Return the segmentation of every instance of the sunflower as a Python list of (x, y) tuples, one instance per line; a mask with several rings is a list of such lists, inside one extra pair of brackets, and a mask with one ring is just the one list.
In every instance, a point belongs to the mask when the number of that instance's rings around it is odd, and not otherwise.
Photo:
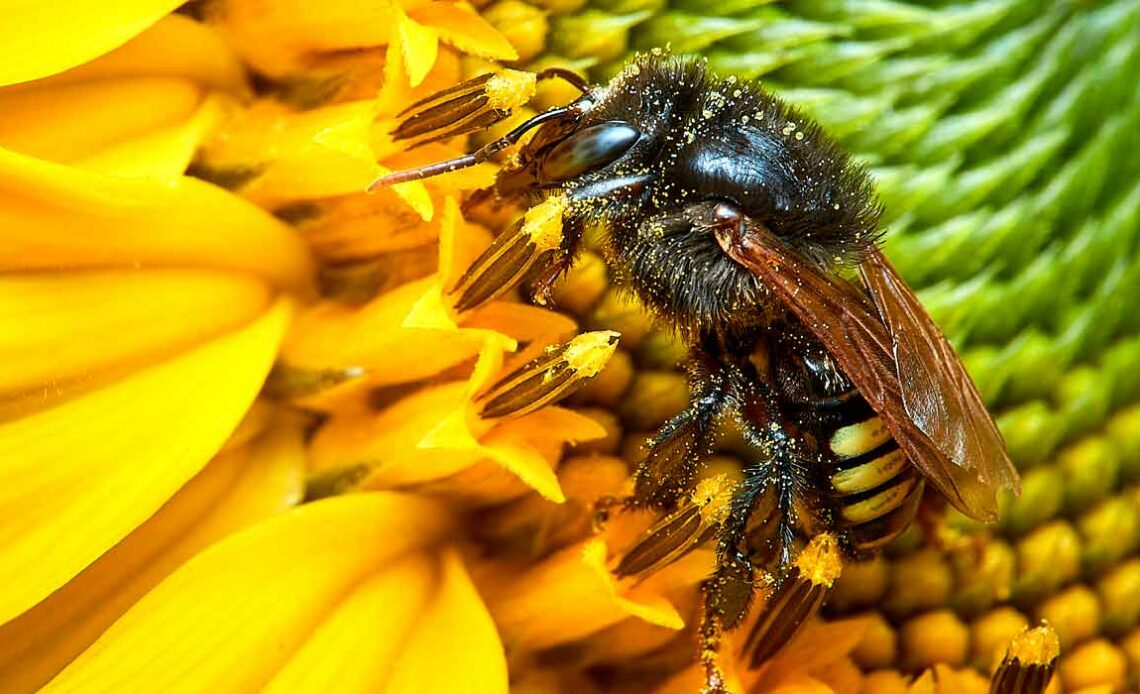
[[(462, 311), (452, 290), (515, 211), (464, 210), (464, 195), (493, 181), (494, 164), (365, 193), (377, 176), (466, 152), (463, 136), (413, 147), (393, 134), (406, 108), (473, 75), (493, 73), (496, 104), (513, 115), (475, 138), (487, 138), (568, 95), (558, 84), (535, 85), (532, 71), (558, 64), (605, 80), (632, 50), (665, 46), (706, 55), (715, 69), (765, 80), (810, 111), (874, 169), (887, 208), (889, 253), (957, 344), (998, 419), (1025, 480), (1022, 498), (1005, 501), (1001, 526), (984, 530), (950, 513), (945, 552), (906, 534), (882, 558), (843, 567), (825, 615), (757, 671), (725, 653), (722, 660), (734, 692), (983, 692), (1006, 675), (1059, 664), (1052, 691), (1121, 691), (1140, 674), (1140, 518), (1134, 510), (1140, 459), (1139, 325), (1123, 298), (1140, 294), (1138, 160), (1133, 156), (1140, 109), (1129, 80), (1140, 67), (1140, 12), (1131, 0), (1041, 7), (1029, 0), (958, 3), (654, 0), (505, 0), (479, 7), (456, 1), (139, 0), (71, 5), (0, 2), (0, 355), (0, 639), (0, 691), (333, 690), (442, 692), (697, 691), (703, 680), (692, 635), (712, 552), (698, 549), (642, 582), (614, 576), (614, 563), (654, 519), (627, 513), (598, 527), (597, 500), (626, 494), (646, 436), (687, 402), (679, 343), (612, 285), (601, 257), (589, 251), (553, 292), (557, 313), (499, 291)], [(559, 210), (544, 206), (524, 214), (516, 231), (538, 241), (559, 225)], [(709, 461), (706, 491), (740, 465), (729, 449)]]

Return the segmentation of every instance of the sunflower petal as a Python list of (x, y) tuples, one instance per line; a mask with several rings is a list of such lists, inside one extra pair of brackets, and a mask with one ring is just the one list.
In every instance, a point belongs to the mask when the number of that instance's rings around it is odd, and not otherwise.
[(0, 680), (11, 691), (33, 691), (46, 683), (163, 578), (203, 548), (241, 528), (289, 508), (301, 499), (304, 461), (300, 427), (284, 422), (248, 445), (220, 454), (152, 517), (52, 596), (0, 629)]
[[(459, 690), (472, 694), (504, 694), (508, 691), (507, 664), (494, 623), (457, 554), (450, 552), (443, 556), (442, 582), (430, 606), (412, 633), (392, 678), (383, 690), (389, 694), (454, 691)], [(441, 650), (447, 655), (441, 658)]]
[(434, 31), (412, 20), (403, 12), (397, 9), (395, 14), (396, 18), (396, 29), (410, 85), (414, 88), (421, 84), (434, 64), (438, 53), (438, 39)]
[(190, 165), (203, 141), (221, 120), (222, 112), (221, 99), (214, 94), (204, 99), (198, 109), (187, 118), (175, 123), (109, 146), (74, 162), (76, 166), (100, 173), (123, 177), (147, 177), (159, 179), (174, 180), (183, 174)]
[(182, 0), (125, 0), (113, 2), (73, 3), (56, 0), (18, 0), (6, 4), (3, 11), (4, 21), (0, 23), (0, 86), (36, 79), (59, 72), (88, 61), (124, 43), (182, 4)]
[(285, 286), (302, 287), (308, 281), (310, 266), (306, 248), (290, 228), (258, 208), (218, 188), (193, 178), (181, 178), (171, 183), (106, 176), (43, 161), (0, 149), (0, 249), (0, 270), (28, 270), (105, 267), (199, 266), (253, 272)]
[(219, 271), (174, 270), (119, 270), (0, 276), (0, 399), (31, 389), (47, 390), (73, 379), (93, 380), (101, 370), (135, 367), (247, 324), (268, 307), (271, 299), (270, 288), (255, 276)]
[(464, 52), (477, 57), (493, 60), (513, 61), (518, 59), (518, 53), (506, 38), (466, 3), (432, 2), (409, 11), (409, 15), (418, 22), (429, 27), (445, 42)]
[(100, 80), (33, 89), (0, 90), (0, 146), (28, 155), (60, 162), (70, 162), (83, 158), (111, 145), (186, 119), (198, 109), (203, 99), (203, 88), (184, 78), (137, 77)]
[(172, 14), (164, 17), (148, 29), (128, 42), (90, 62), (82, 64), (69, 70), (19, 87), (34, 88), (83, 81), (127, 77), (182, 77), (204, 86), (231, 92), (245, 91), (243, 68), (221, 35), (215, 30), (184, 15)]
[(106, 387), (37, 414), (0, 425), (0, 582), (6, 588), (0, 596), (0, 623), (6, 622), (59, 588), (149, 517), (207, 462), (221, 446), (253, 400), (269, 368), (289, 312), (282, 301), (250, 326)]
[(676, 630), (683, 628), (684, 621), (673, 605), (663, 597), (647, 590), (632, 592), (616, 581), (605, 565), (607, 549), (601, 540), (591, 540), (559, 551), (521, 572), (515, 566), (482, 565), (478, 582), (509, 649), (541, 650), (574, 641), (632, 616), (654, 625)]
[(293, 694), (297, 692), (386, 692), (385, 686), (412, 630), (416, 627), (438, 577), (438, 569), (430, 557), (418, 554), (399, 561), (393, 566), (368, 578), (335, 607), (307, 640), (263, 689), (268, 694)]
[[(340, 643), (341, 649), (328, 650), (324, 630), (350, 629), (362, 615), (339, 606), (358, 605), (384, 608), (368, 611), (379, 641), (393, 638), (385, 633), (385, 612), (423, 590), (413, 578), (397, 581), (377, 599), (373, 576), (401, 568), (394, 562), (418, 549), (436, 542), (447, 531), (448, 523), (439, 507), (423, 499), (398, 494), (372, 493), (349, 495), (312, 503), (236, 534), (206, 550), (174, 573), (132, 608), (43, 691), (248, 691), (260, 688), (279, 673), (291, 677), (287, 664), (293, 657), (306, 658), (323, 669), (336, 666), (323, 659), (338, 657), (352, 667), (374, 668), (388, 665), (356, 657), (358, 647), (376, 647), (367, 641)], [(391, 631), (399, 633), (399, 610)]]

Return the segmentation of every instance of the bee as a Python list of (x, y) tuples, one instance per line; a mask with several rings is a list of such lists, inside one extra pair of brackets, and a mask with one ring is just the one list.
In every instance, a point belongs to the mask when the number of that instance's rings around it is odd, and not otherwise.
[[(791, 588), (805, 537), (831, 538), (848, 558), (868, 557), (900, 534), (914, 519), (927, 484), (971, 519), (996, 521), (998, 491), (1020, 486), (1001, 436), (956, 353), (879, 248), (881, 211), (870, 176), (820, 126), (754, 82), (712, 75), (701, 60), (653, 54), (638, 56), (607, 84), (592, 86), (565, 72), (538, 75), (569, 79), (582, 93), (574, 102), (539, 114), (470, 155), (384, 176), (376, 185), (391, 185), (445, 173), (486, 160), (535, 131), (499, 173), (490, 195), (533, 203), (559, 199), (563, 232), (556, 248), (546, 248), (510, 232), (502, 234), (459, 283), (457, 306), (468, 309), (525, 275), (534, 278), (538, 297), (573, 263), (587, 226), (601, 227), (606, 259), (615, 277), (660, 321), (674, 328), (688, 346), (689, 407), (660, 427), (636, 473), (632, 504), (660, 511), (660, 519), (616, 567), (620, 575), (646, 575), (705, 542), (715, 542), (716, 569), (705, 584), (704, 639), (715, 647), (721, 631), (741, 624), (763, 575), (777, 586), (771, 614), (758, 620), (749, 639), (753, 664), (763, 663), (819, 605), (824, 589)], [(692, 496), (719, 426), (732, 418), (755, 453), (731, 488), (722, 514), (704, 514)], [(489, 119), (477, 80), (417, 104), (400, 128), (422, 139), (463, 132), (466, 121), (484, 128)], [(710, 691), (718, 688), (719, 676), (710, 668)]]

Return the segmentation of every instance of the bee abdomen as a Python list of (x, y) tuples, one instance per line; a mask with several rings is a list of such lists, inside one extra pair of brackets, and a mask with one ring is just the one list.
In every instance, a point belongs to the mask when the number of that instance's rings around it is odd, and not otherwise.
[(834, 522), (843, 529), (846, 543), (855, 554), (863, 554), (877, 550), (899, 536), (914, 518), (923, 489), (924, 483), (895, 441), (884, 423), (855, 390), (840, 399), (843, 407), (832, 410), (837, 415), (821, 437), (826, 443), (826, 483), (835, 501)]

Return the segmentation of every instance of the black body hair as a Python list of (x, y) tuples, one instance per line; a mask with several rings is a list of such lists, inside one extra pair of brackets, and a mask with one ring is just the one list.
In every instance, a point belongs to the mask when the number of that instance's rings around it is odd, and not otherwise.
[[(740, 332), (769, 322), (784, 311), (766, 300), (767, 291), (751, 273), (727, 257), (707, 230), (695, 226), (685, 213), (694, 206), (724, 199), (738, 206), (749, 218), (764, 225), (800, 256), (833, 272), (856, 265), (878, 238), (879, 207), (869, 175), (817, 124), (755, 82), (712, 75), (702, 60), (650, 54), (637, 57), (598, 94), (596, 104), (578, 121), (577, 130), (608, 122), (628, 123), (643, 134), (619, 160), (552, 187), (570, 195), (574, 214), (604, 221), (608, 234), (607, 257), (619, 278), (652, 310), (683, 333)], [(617, 177), (643, 177), (647, 182), (635, 195), (592, 197), (588, 191)]]

